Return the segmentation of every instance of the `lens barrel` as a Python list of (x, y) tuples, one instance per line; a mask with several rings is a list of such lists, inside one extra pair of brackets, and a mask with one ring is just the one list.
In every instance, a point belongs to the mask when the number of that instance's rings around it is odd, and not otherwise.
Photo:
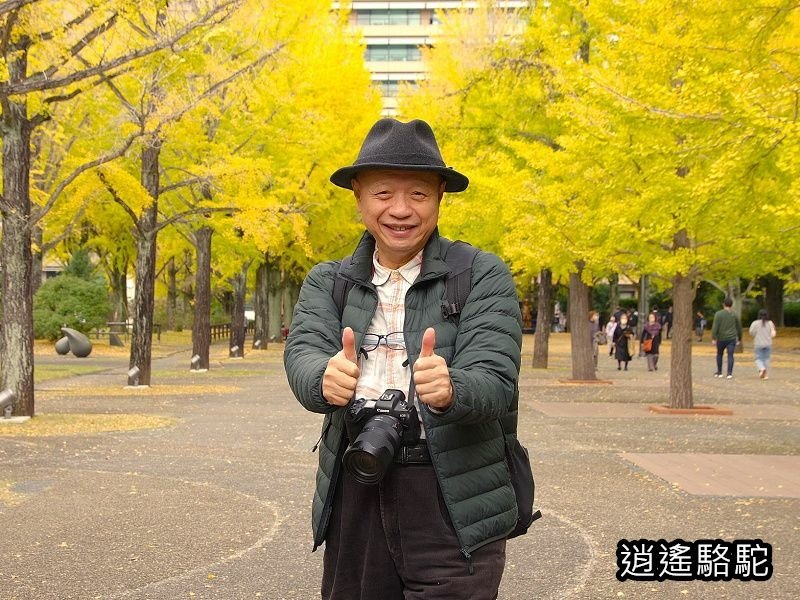
[(348, 472), (361, 484), (370, 485), (377, 484), (383, 478), (389, 467), (400, 444), (402, 427), (398, 419), (389, 415), (381, 414), (372, 417), (366, 422), (361, 432), (345, 453), (343, 457), (343, 463)]

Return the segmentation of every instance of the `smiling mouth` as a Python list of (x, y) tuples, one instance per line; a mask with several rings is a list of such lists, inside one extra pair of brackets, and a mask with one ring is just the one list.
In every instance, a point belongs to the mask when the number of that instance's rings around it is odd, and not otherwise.
[(400, 226), (392, 225), (385, 225), (385, 226), (393, 231), (400, 232), (404, 232), (409, 230), (413, 228), (415, 226), (409, 225)]

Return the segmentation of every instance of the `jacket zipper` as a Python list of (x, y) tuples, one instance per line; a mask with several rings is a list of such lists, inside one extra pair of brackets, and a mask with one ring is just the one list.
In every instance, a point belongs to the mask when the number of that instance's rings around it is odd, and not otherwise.
[[(469, 548), (462, 546), (460, 551), (467, 561), (468, 571), (470, 575), (474, 575), (474, 566), (471, 551), (495, 540), (488, 540), (479, 545)], [(436, 475), (439, 488), (442, 489), (441, 478), (437, 463), (432, 452), (431, 452), (431, 461)], [(441, 279), (441, 276), (433, 275), (421, 280), (413, 283), (409, 288), (409, 292), (421, 283), (437, 279)], [(453, 521), (451, 510), (445, 499), (445, 504), (449, 517)], [(456, 529), (456, 535), (460, 543), (462, 543), (460, 532)], [(423, 418), (423, 426), (427, 425), (425, 415)], [(499, 536), (498, 541), (506, 536)], [(412, 378), (413, 376), (413, 364), (412, 366)], [(426, 442), (427, 440), (427, 431), (426, 433)]]

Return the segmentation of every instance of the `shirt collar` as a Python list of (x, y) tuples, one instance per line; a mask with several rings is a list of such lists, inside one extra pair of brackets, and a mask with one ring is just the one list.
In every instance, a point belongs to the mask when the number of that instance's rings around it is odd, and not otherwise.
[(387, 282), (394, 271), (397, 271), (410, 285), (414, 282), (420, 274), (422, 263), (423, 251), (421, 251), (409, 261), (397, 269), (390, 269), (380, 264), (378, 260), (378, 252), (376, 248), (373, 254), (373, 270), (372, 283), (377, 286), (381, 286)]

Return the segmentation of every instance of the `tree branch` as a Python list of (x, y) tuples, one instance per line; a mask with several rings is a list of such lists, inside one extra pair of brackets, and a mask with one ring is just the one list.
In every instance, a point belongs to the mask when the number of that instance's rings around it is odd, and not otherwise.
[(200, 208), (196, 208), (181, 212), (165, 220), (157, 225), (155, 231), (159, 231), (176, 222), (182, 221), (185, 217), (197, 214), (203, 214), (217, 212), (235, 213), (240, 210), (236, 207), (204, 207)]
[(648, 112), (676, 119), (687, 120), (696, 120), (718, 122), (724, 122), (726, 121), (722, 114), (717, 113), (705, 114), (701, 114), (681, 113), (652, 106), (634, 98), (627, 96), (607, 85), (589, 76), (588, 79), (596, 85), (624, 102), (642, 108)]
[(176, 112), (166, 116), (159, 124), (154, 131), (158, 133), (164, 125), (178, 120), (201, 101), (215, 94), (218, 90), (247, 72), (255, 69), (260, 66), (280, 51), (287, 43), (280, 43), (251, 63), (239, 69), (227, 77), (213, 84)]
[(566, 149), (557, 143), (554, 139), (549, 136), (542, 134), (523, 131), (518, 130), (514, 133), (524, 138), (539, 142), (555, 151), (562, 151)]
[[(37, 91), (56, 89), (111, 71), (130, 62), (157, 52), (173, 45), (195, 30), (206, 24), (213, 23), (216, 16), (237, 4), (241, 0), (225, 0), (211, 9), (206, 13), (177, 30), (174, 34), (155, 43), (128, 53), (104, 63), (54, 79), (51, 72), (47, 71), (36, 73), (19, 82), (0, 82), (0, 97), (6, 97), (12, 95), (22, 95)], [(224, 14), (219, 20), (224, 20)]]
[[(91, 6), (79, 16), (65, 24), (62, 30), (65, 31), (74, 27), (80, 24), (90, 17), (95, 12), (95, 7)], [(51, 31), (43, 33), (38, 36), (39, 40), (44, 41), (49, 41), (55, 37), (55, 33)]]
[(11, 36), (15, 25), (18, 20), (18, 13), (15, 11), (8, 15), (3, 26), (2, 38), (0, 41), (0, 53), (4, 58), (7, 54), (8, 48), (11, 41)]
[[(124, 108), (126, 108), (133, 117), (135, 122), (140, 123), (142, 119), (136, 109), (127, 99), (121, 91), (112, 81), (120, 73), (116, 73), (111, 75), (107, 73), (101, 73), (99, 76), (99, 82), (104, 83), (110, 88), (112, 92), (120, 101)], [(85, 66), (89, 67), (90, 66), (89, 62), (82, 57), (78, 56), (77, 59), (82, 62)]]
[(63, 191), (81, 174), (91, 169), (123, 156), (137, 138), (142, 136), (143, 132), (140, 131), (128, 137), (120, 147), (94, 160), (88, 162), (78, 167), (64, 179), (61, 182), (51, 194), (44, 206), (40, 209), (32, 212), (29, 222), (30, 228), (34, 225), (45, 215), (49, 212)]
[(87, 199), (80, 207), (75, 215), (70, 220), (69, 224), (54, 238), (45, 243), (42, 244), (41, 249), (42, 256), (51, 250), (68, 237), (70, 236), (75, 226), (80, 223), (82, 217), (88, 203)]
[(177, 189), (194, 185), (200, 183), (209, 183), (209, 178), (205, 176), (197, 176), (178, 182), (165, 186), (160, 189), (160, 194), (164, 194)]
[(30, 4), (33, 4), (41, 0), (7, 0), (0, 3), (0, 16), (11, 12)]
[(72, 46), (64, 59), (57, 65), (52, 65), (37, 75), (43, 75), (45, 79), (51, 78), (61, 68), (69, 62), (69, 60), (75, 57), (88, 45), (95, 39), (110, 29), (116, 22), (118, 17), (118, 13), (112, 13), (108, 19), (87, 33), (77, 42)]
[(79, 88), (74, 89), (71, 93), (65, 94), (56, 95), (44, 98), (42, 102), (46, 104), (70, 100), (80, 94), (83, 90)]
[(102, 171), (98, 171), (97, 176), (111, 195), (113, 200), (119, 205), (120, 205), (132, 220), (139, 235), (145, 235), (140, 225), (139, 218), (129, 205), (122, 199), (114, 188), (110, 183)]

